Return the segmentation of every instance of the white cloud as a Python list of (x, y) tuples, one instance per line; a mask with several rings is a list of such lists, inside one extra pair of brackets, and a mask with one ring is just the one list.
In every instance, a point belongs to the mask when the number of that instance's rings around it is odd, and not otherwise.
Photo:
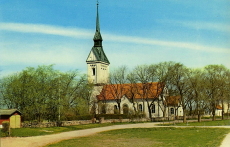
[(185, 49), (201, 51), (214, 52), (230, 53), (230, 49), (229, 48), (213, 47), (203, 45), (199, 44), (196, 44), (188, 42), (179, 42), (165, 41), (152, 39), (137, 37), (122, 36), (108, 35), (103, 35), (105, 36), (107, 40), (118, 42), (134, 43), (138, 44), (153, 45), (168, 47), (170, 47), (174, 49), (176, 48)]
[[(139, 37), (127, 36), (108, 34), (104, 33), (106, 34), (103, 34), (104, 38), (108, 41), (117, 42), (129, 43), (133, 43), (147, 45), (155, 45), (159, 46), (176, 48), (194, 50), (200, 51), (215, 52), (230, 53), (230, 49), (229, 48), (225, 48), (209, 46), (187, 42), (177, 42), (160, 40), (148, 38)], [(83, 38), (88, 39), (92, 37), (92, 31), (90, 30), (79, 29), (53, 26), (49, 25), (33, 24), (11, 23), (0, 23), (0, 30), (12, 31), (26, 33), (34, 33), (47, 34), (64, 36), (69, 37)], [(206, 23), (204, 26), (204, 23), (193, 23), (187, 22), (173, 21), (174, 23), (178, 23), (178, 24), (190, 27), (194, 27), (198, 26), (203, 29), (214, 29), (221, 30), (222, 28), (222, 31), (229, 29), (230, 31), (230, 27), (226, 25), (221, 26), (221, 24), (214, 24)]]
[(171, 25), (174, 25), (186, 27), (198, 30), (204, 30), (217, 31), (221, 32), (230, 33), (230, 25), (228, 24), (210, 22), (198, 21), (185, 21), (169, 20), (158, 20), (158, 22), (163, 23), (167, 23)]
[(54, 47), (55, 48), (51, 48), (47, 51), (35, 49), (31, 50), (26, 49), (22, 50), (19, 52), (15, 52), (15, 50), (13, 50), (5, 49), (1, 50), (0, 59), (1, 59), (0, 66), (14, 65), (17, 64), (25, 65), (44, 64), (53, 64), (65, 66), (70, 66), (79, 62), (83, 60), (84, 61), (86, 57), (85, 58), (80, 55), (77, 50), (72, 49), (63, 47), (64, 48), (58, 49)]
[[(46, 64), (44, 65), (55, 64), (60, 70), (66, 70), (77, 69), (86, 70), (86, 66), (85, 61), (90, 50), (93, 44), (92, 40), (88, 41), (90, 37), (91, 39), (95, 31), (61, 27), (46, 25), (27, 24), (9, 23), (0, 23), (0, 30), (4, 30), (9, 31), (25, 33), (34, 33), (35, 35), (30, 36), (20, 34), (16, 37), (9, 35), (0, 41), (0, 71), (1, 69), (0, 76), (7, 75), (12, 72), (20, 71), (26, 67), (31, 66), (35, 67), (38, 65)], [(199, 62), (202, 66), (205, 59), (205, 63), (222, 63), (226, 65), (228, 60), (228, 56), (230, 52), (230, 48), (221, 48), (186, 42), (177, 42), (160, 40), (140, 37), (116, 35), (107, 33), (103, 33), (103, 38), (106, 38), (106, 43), (104, 43), (105, 51), (111, 63), (111, 67), (114, 67), (122, 65), (126, 65), (130, 67), (133, 67), (138, 64), (150, 64), (162, 61), (175, 61), (194, 64), (196, 67)], [(205, 58), (200, 55), (204, 53), (212, 56)], [(48, 34), (48, 36), (40, 36), (35, 34)], [(195, 61), (197, 56), (199, 57), (200, 61)], [(64, 38), (61, 36), (70, 37), (72, 38)], [(76, 39), (76, 38), (82, 38), (86, 40)], [(50, 37), (50, 35), (54, 35), (56, 37)], [(120, 51), (116, 51), (118, 47)]]
[(49, 25), (37, 24), (32, 24), (14, 23), (0, 23), (0, 30), (12, 31), (24, 33), (35, 33), (44, 34), (57, 35), (71, 37), (75, 37), (79, 38), (79, 37), (83, 38), (87, 38), (92, 37), (92, 31), (88, 31), (88, 30), (72, 28), (64, 27), (53, 26)]

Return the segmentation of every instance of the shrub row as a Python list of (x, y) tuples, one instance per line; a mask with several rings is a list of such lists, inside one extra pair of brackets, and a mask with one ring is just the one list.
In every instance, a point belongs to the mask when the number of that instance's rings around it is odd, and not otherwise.
[[(100, 117), (104, 117), (104, 119), (128, 119), (129, 117), (129, 115), (121, 114), (96, 114), (96, 119), (99, 119)], [(95, 117), (94, 115), (90, 114), (86, 115), (83, 115), (73, 116), (70, 118), (68, 118), (68, 121), (73, 120), (90, 120)]]
[[(96, 119), (98, 119), (102, 117), (104, 117), (104, 119), (125, 119), (138, 118), (142, 118), (146, 116), (143, 114), (136, 114), (132, 115), (128, 114), (96, 114)], [(90, 115), (80, 115), (75, 117), (75, 120), (90, 120), (95, 116), (88, 114)]]
[(1, 136), (3, 137), (10, 136), (10, 123), (7, 121), (3, 121), (2, 124), (3, 128), (1, 130)]

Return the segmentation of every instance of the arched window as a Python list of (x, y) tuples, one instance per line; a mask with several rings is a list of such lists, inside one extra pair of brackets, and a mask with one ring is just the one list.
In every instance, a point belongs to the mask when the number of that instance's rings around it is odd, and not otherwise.
[(142, 112), (143, 112), (143, 109), (142, 104), (139, 104), (138, 107), (139, 111)]
[(118, 114), (118, 109), (117, 105), (114, 105), (114, 114)]
[(128, 114), (129, 110), (128, 106), (129, 105), (125, 104), (123, 106), (123, 114)]
[(152, 105), (151, 108), (151, 113), (155, 113), (155, 105)]
[(171, 108), (170, 110), (171, 114), (174, 114), (174, 108)]

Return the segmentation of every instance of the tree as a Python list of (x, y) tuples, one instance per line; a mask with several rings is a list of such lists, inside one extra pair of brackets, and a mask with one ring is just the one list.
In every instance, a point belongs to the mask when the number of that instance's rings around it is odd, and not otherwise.
[(110, 80), (109, 90), (113, 96), (113, 97), (116, 102), (118, 106), (119, 115), (121, 112), (121, 108), (120, 104), (121, 102), (121, 98), (124, 96), (125, 92), (125, 84), (127, 81), (127, 77), (126, 79), (127, 73), (127, 67), (125, 66), (121, 66), (123, 67), (120, 67), (116, 69), (110, 73), (109, 82)]
[(175, 95), (179, 95), (180, 97), (180, 103), (182, 107), (183, 111), (183, 122), (187, 122), (186, 121), (187, 110), (186, 109), (188, 104), (190, 100), (190, 98), (188, 96), (189, 89), (188, 84), (188, 80), (187, 76), (188, 72), (188, 68), (183, 65), (184, 64), (178, 63), (174, 63), (174, 64), (171, 68), (170, 72), (171, 78), (170, 76), (171, 94)]
[[(192, 100), (190, 102), (194, 101), (195, 103), (196, 114), (198, 115), (198, 122), (202, 121), (201, 120), (201, 114), (204, 113), (205, 108), (207, 107), (207, 102), (206, 104), (207, 99), (204, 94), (205, 90), (204, 79), (204, 73), (200, 70), (202, 69), (189, 69), (188, 76), (187, 74), (188, 80), (189, 90), (190, 92), (188, 93), (191, 97)], [(193, 105), (190, 107), (194, 107)]]
[(227, 114), (229, 120), (230, 103), (230, 71), (228, 68), (227, 75), (227, 76), (225, 88), (225, 95), (226, 101), (225, 101), (227, 105), (227, 112), (228, 116)]
[[(168, 84), (170, 81), (170, 70), (172, 70), (172, 66), (174, 65), (174, 62), (159, 62), (161, 63), (151, 65), (150, 67), (152, 74), (155, 78), (157, 83), (157, 93), (160, 93), (161, 96), (159, 97), (158, 102), (158, 106), (161, 110), (163, 113), (163, 117), (167, 116), (166, 115), (167, 106), (167, 102), (166, 99), (169, 98), (168, 86), (171, 86)], [(160, 101), (161, 103), (163, 105), (160, 105)]]
[(133, 108), (135, 112), (136, 114), (138, 109), (140, 108), (136, 108), (136, 103), (138, 106), (138, 101), (136, 100), (138, 92), (138, 87), (136, 74), (134, 72), (130, 72), (127, 76), (127, 80), (129, 84), (128, 85), (128, 90), (126, 94), (127, 97), (129, 98), (133, 105)]
[[(209, 106), (210, 109), (212, 113), (212, 120), (215, 120), (215, 113), (217, 105), (221, 102), (222, 104), (222, 110), (224, 106), (223, 103), (226, 84), (227, 76), (227, 68), (222, 65), (209, 65), (205, 67), (205, 78), (206, 94), (208, 98)], [(223, 115), (223, 110), (222, 111), (222, 117)]]
[(3, 99), (3, 105), (7, 106), (7, 108), (15, 108), (21, 111), (25, 120), (31, 121), (34, 120), (41, 121), (45, 119), (51, 121), (55, 121), (60, 119), (60, 115), (62, 114), (64, 120), (65, 118), (65, 114), (70, 112), (76, 115), (84, 112), (88, 112), (88, 105), (89, 101), (88, 97), (87, 97), (91, 90), (91, 86), (89, 86), (85, 76), (80, 75), (79, 72), (75, 71), (64, 73), (59, 72), (61, 71), (54, 70), (52, 65), (48, 66), (38, 66), (38, 68), (29, 67), (17, 74), (3, 78), (0, 83), (1, 99)]
[(159, 92), (158, 94), (156, 90), (159, 88), (156, 88), (153, 82), (155, 79), (154, 75), (153, 70), (151, 70), (150, 66), (146, 65), (141, 65), (143, 66), (137, 66), (133, 71), (136, 75), (138, 86), (137, 90), (138, 88), (137, 94), (140, 95), (141, 98), (144, 103), (144, 100), (147, 104), (149, 114), (149, 118), (152, 119), (152, 116), (151, 111), (154, 104), (154, 100), (155, 102), (158, 98)]

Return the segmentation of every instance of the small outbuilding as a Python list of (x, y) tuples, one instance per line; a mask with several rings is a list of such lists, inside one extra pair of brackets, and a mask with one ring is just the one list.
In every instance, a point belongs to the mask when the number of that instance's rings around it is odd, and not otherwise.
[(16, 109), (0, 109), (0, 127), (2, 127), (2, 123), (5, 121), (8, 121), (10, 123), (10, 127), (13, 128), (20, 128), (21, 126), (21, 112)]

